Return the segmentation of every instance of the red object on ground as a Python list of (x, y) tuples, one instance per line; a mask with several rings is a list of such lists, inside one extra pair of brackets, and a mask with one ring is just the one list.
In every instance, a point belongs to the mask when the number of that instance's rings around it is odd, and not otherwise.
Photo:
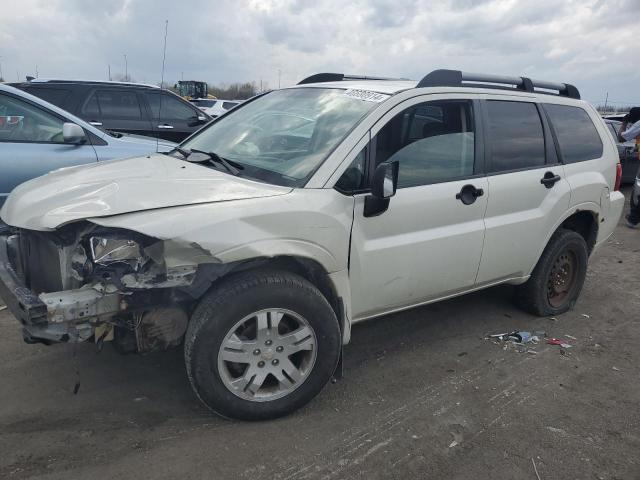
[(551, 345), (561, 345), (565, 343), (565, 342), (560, 339), (555, 338), (551, 338), (549, 339), (548, 339), (547, 343)]

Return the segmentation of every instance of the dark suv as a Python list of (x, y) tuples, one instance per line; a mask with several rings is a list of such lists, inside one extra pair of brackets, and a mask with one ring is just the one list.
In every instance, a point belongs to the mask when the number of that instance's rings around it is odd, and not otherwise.
[(11, 84), (16, 87), (41, 98), (91, 123), (106, 130), (157, 137), (178, 143), (210, 121), (211, 117), (186, 100), (171, 92), (152, 85), (133, 83), (63, 80), (46, 80), (36, 79), (29, 82)]

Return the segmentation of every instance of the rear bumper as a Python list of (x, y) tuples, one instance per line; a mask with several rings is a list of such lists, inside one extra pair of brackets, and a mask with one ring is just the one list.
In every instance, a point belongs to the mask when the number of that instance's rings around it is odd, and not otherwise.
[(619, 222), (625, 206), (625, 197), (620, 191), (609, 192), (608, 210), (605, 211), (603, 217), (603, 221), (600, 225), (599, 229), (597, 242), (594, 248), (594, 252), (610, 238)]
[(39, 326), (46, 325), (47, 321), (47, 309), (45, 304), (28, 288), (22, 283), (9, 259), (8, 248), (9, 236), (0, 236), (0, 296), (14, 316), (25, 326)]

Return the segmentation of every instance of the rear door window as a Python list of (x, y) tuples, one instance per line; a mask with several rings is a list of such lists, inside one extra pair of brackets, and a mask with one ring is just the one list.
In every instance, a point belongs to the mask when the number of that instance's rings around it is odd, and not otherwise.
[(96, 108), (98, 109), (102, 118), (107, 118), (134, 120), (142, 120), (143, 116), (138, 97), (135, 91), (119, 89), (108, 89), (104, 90), (99, 90), (95, 92), (93, 97), (89, 99), (84, 108), (83, 112), (90, 115), (92, 110), (94, 113)]
[(561, 105), (545, 104), (544, 108), (548, 115), (555, 131), (564, 163), (573, 163), (600, 158), (603, 153), (603, 145), (599, 134), (589, 115), (584, 109), (580, 107)]
[(489, 147), (491, 152), (488, 167), (488, 173), (497, 173), (545, 166), (545, 142), (542, 123), (536, 104), (527, 102), (503, 101), (490, 100), (486, 102), (488, 121), (488, 129)]

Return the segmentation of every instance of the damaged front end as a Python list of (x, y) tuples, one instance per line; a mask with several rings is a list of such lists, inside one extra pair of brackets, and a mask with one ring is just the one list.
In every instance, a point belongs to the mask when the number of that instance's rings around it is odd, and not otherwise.
[(199, 246), (152, 238), (132, 231), (100, 227), (87, 221), (62, 227), (53, 233), (18, 229), (0, 242), (0, 294), (14, 314), (22, 322), (25, 341), (29, 343), (81, 342), (91, 340), (99, 344), (113, 340), (121, 350), (128, 352), (146, 352), (168, 348), (182, 342), (193, 302), (208, 289), (214, 279), (226, 272), (227, 268)]

